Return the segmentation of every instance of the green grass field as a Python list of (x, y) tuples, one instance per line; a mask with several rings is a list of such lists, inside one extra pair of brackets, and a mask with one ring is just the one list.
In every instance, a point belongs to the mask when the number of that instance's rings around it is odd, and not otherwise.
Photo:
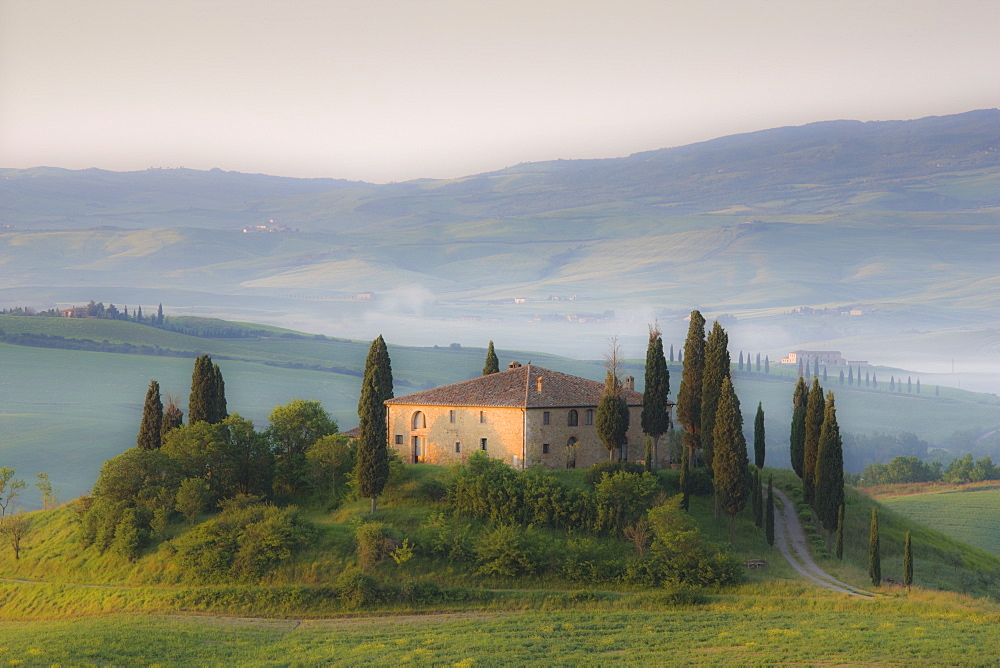
[(972, 488), (909, 494), (897, 496), (884, 495), (877, 498), (880, 503), (907, 518), (926, 526), (932, 526), (942, 533), (1000, 556), (1000, 525), (991, 520), (1000, 506), (1000, 487), (971, 487)]

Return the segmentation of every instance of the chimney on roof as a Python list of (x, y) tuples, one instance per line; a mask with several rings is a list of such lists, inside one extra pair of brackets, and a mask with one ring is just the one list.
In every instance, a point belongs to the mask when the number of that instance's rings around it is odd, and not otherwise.
[(543, 389), (543, 377), (539, 376), (537, 379), (537, 391), (540, 395), (541, 394)]
[(635, 391), (635, 380), (633, 376), (627, 376), (625, 379), (625, 389), (631, 391)]
[(512, 361), (511, 363), (510, 361), (508, 368), (510, 369), (514, 369), (519, 368), (522, 366), (520, 362), (516, 361)]

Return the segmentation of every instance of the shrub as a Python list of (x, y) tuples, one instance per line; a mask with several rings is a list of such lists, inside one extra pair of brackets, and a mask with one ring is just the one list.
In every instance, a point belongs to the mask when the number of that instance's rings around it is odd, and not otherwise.
[(688, 493), (692, 495), (701, 496), (707, 496), (712, 494), (714, 490), (712, 480), (707, 470), (703, 468), (693, 468), (689, 470), (687, 479), (688, 485)]
[(638, 473), (645, 471), (645, 468), (639, 464), (622, 460), (608, 460), (596, 463), (589, 468), (584, 475), (584, 481), (591, 486), (596, 486), (600, 481), (604, 474), (612, 475), (619, 472)]
[(337, 594), (347, 607), (355, 608), (379, 602), (382, 598), (382, 589), (375, 578), (357, 569), (347, 569), (338, 576), (336, 583)]
[(650, 569), (661, 582), (701, 586), (717, 586), (737, 583), (742, 577), (743, 566), (731, 555), (721, 552), (704, 537), (693, 518), (681, 509), (681, 495), (677, 495), (664, 504), (649, 510), (648, 516), (655, 538), (650, 548), (651, 560)]
[(597, 525), (617, 535), (627, 525), (638, 521), (650, 507), (659, 490), (658, 480), (652, 473), (644, 471), (640, 474), (621, 471), (612, 474), (604, 473), (600, 481), (595, 488), (596, 501), (598, 514)]
[(387, 525), (381, 522), (367, 522), (358, 526), (355, 533), (358, 545), (357, 549), (359, 561), (359, 568), (364, 572), (369, 572), (377, 565), (385, 560), (397, 543), (391, 538)]
[(509, 577), (535, 573), (538, 569), (538, 554), (521, 528), (515, 525), (502, 525), (482, 535), (476, 544), (475, 551), (479, 567), (476, 572), (485, 575), (495, 575)]

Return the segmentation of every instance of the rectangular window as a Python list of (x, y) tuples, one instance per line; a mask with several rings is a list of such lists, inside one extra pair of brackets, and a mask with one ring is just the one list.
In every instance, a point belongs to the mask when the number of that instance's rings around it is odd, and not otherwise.
[(449, 419), (450, 423), (454, 423), (455, 421), (455, 412), (453, 409), (449, 411)]
[(456, 453), (460, 453), (461, 451), (461, 443), (456, 441), (455, 444), (455, 451)]
[(481, 450), (486, 451), (487, 449), (487, 438), (481, 438), (480, 445)]
[(588, 409), (585, 413), (585, 424), (589, 426), (594, 424), (594, 409)]
[(550, 412), (548, 411), (544, 411), (543, 414), (543, 424), (545, 425), (549, 425), (550, 423)]
[(399, 434), (395, 435), (395, 444), (398, 445), (402, 445), (403, 443), (403, 435)]
[(479, 420), (482, 424), (486, 422), (485, 417), (485, 412), (481, 410), (479, 416)]
[(543, 443), (542, 448), (542, 453), (545, 454), (549, 454), (550, 444), (546, 443)]

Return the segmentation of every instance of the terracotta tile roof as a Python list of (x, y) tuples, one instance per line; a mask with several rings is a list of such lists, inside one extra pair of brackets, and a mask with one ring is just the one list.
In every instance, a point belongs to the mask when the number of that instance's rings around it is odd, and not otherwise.
[[(468, 380), (387, 400), (387, 405), (434, 405), (531, 408), (556, 407), (597, 407), (603, 394), (605, 384), (528, 364), (523, 366)], [(627, 402), (630, 406), (642, 405), (642, 393), (624, 389)], [(539, 393), (539, 379), (541, 379), (541, 390)]]

